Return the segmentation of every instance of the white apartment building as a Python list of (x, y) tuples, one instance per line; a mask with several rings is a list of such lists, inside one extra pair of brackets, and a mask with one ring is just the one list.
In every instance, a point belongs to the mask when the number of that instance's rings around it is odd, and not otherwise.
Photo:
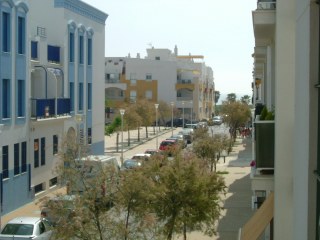
[(106, 58), (105, 76), (106, 86), (106, 99), (114, 102), (115, 107), (123, 101), (134, 101), (139, 98), (145, 98), (155, 102), (164, 101), (169, 104), (174, 103), (174, 106), (184, 112), (186, 119), (207, 119), (211, 118), (214, 111), (214, 82), (212, 69), (203, 63), (203, 56), (187, 55), (184, 56), (178, 55), (178, 50), (176, 46), (173, 53), (168, 49), (159, 49), (153, 48), (147, 49), (147, 56), (142, 59), (138, 53), (136, 58), (129, 57), (117, 58)]
[(1, 214), (5, 214), (32, 200), (35, 196), (48, 191), (57, 185), (58, 179), (54, 170), (57, 162), (61, 144), (67, 135), (73, 134), (78, 135), (81, 142), (89, 145), (91, 154), (104, 154), (104, 95), (103, 88), (105, 29), (106, 14), (79, 0), (35, 0), (23, 1), (1, 0), (0, 5), (1, 44), (0, 87), (0, 122), (2, 130), (0, 134), (1, 163), (0, 195), (2, 210)]
[[(255, 94), (254, 98), (257, 104), (261, 103), (269, 108), (274, 107), (275, 111), (275, 118), (272, 137), (263, 130), (255, 139), (255, 154), (258, 170), (252, 179), (252, 189), (257, 200), (265, 200), (254, 216), (242, 229), (239, 239), (258, 239), (260, 233), (262, 234), (261, 239), (272, 239), (279, 240), (286, 239), (299, 240), (304, 239), (313, 240), (320, 239), (320, 184), (319, 117), (320, 108), (319, 99), (319, 84), (320, 80), (319, 69), (319, 54), (320, 50), (319, 37), (319, 18), (319, 1), (301, 0), (264, 1), (257, 1), (257, 9), (252, 12), (255, 39), (254, 60), (254, 76)], [(266, 123), (255, 118), (255, 126)], [(261, 156), (258, 149), (269, 150)], [(270, 149), (264, 147), (273, 145)]]

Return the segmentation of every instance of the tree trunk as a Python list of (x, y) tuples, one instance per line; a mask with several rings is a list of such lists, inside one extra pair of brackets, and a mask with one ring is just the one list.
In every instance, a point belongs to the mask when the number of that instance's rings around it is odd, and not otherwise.
[(128, 127), (128, 146), (130, 146), (130, 131)]
[(125, 240), (129, 239), (128, 238), (128, 229), (129, 223), (130, 209), (130, 203), (128, 204), (127, 213), (126, 220), (125, 235)]
[(138, 142), (140, 142), (140, 125), (138, 128)]
[(155, 126), (153, 126), (154, 136), (156, 134), (155, 131)]
[(186, 223), (184, 223), (183, 230), (183, 239), (186, 240), (187, 240), (187, 230)]
[(146, 137), (148, 140), (148, 128), (149, 127), (145, 126), (146, 133)]
[(172, 240), (174, 227), (175, 223), (175, 217), (177, 216), (173, 215), (171, 219), (168, 223), (168, 231), (167, 240)]

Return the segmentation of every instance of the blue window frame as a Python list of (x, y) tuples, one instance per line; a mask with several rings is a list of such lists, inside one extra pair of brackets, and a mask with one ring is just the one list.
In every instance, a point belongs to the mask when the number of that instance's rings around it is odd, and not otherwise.
[(45, 137), (41, 138), (41, 166), (45, 165), (46, 161), (46, 157), (45, 146), (46, 145), (45, 142), (45, 138), (43, 138)]
[(10, 14), (7, 12), (2, 12), (2, 51), (5, 52), (10, 52), (10, 36), (11, 32), (10, 25)]
[(87, 49), (88, 47), (87, 52), (87, 63), (88, 65), (92, 65), (92, 40), (90, 37), (88, 40), (88, 44)]
[(27, 142), (25, 141), (21, 143), (21, 173), (27, 172)]
[(9, 146), (3, 146), (2, 149), (2, 169), (3, 179), (9, 178)]
[(5, 118), (10, 118), (11, 113), (10, 109), (11, 110), (10, 106), (11, 106), (10, 102), (11, 96), (10, 80), (8, 79), (3, 79), (2, 84), (2, 117)]
[(34, 142), (34, 168), (40, 167), (39, 166), (39, 139), (35, 139)]
[(51, 62), (56, 63), (60, 63), (60, 47), (56, 46), (54, 46), (48, 45), (47, 49), (48, 61)]
[(70, 82), (69, 85), (69, 89), (70, 105), (70, 111), (74, 111), (74, 82)]
[(79, 85), (79, 90), (78, 95), (79, 97), (78, 102), (79, 100), (78, 105), (78, 109), (79, 111), (83, 110), (83, 83), (80, 82)]
[(75, 46), (74, 45), (74, 34), (75, 33), (71, 32), (69, 34), (69, 62), (74, 62), (74, 50)]
[(31, 41), (31, 58), (35, 60), (38, 59), (38, 42), (36, 41)]
[(15, 144), (14, 145), (14, 175), (18, 175), (20, 172), (20, 165), (19, 146), (21, 144), (17, 143)]
[(23, 80), (18, 80), (17, 97), (17, 115), (18, 117), (22, 117), (25, 116), (25, 81)]
[(84, 38), (83, 36), (79, 36), (79, 63), (82, 64), (83, 64), (84, 60)]
[(87, 89), (88, 93), (87, 96), (87, 100), (88, 110), (91, 110), (92, 108), (92, 83), (88, 83), (88, 87)]
[(25, 54), (25, 18), (19, 16), (18, 19), (18, 39), (17, 44), (18, 54)]

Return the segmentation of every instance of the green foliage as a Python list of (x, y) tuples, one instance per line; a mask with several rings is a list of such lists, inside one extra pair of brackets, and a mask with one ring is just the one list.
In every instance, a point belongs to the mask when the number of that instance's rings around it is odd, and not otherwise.
[(105, 135), (109, 136), (120, 129), (121, 125), (121, 118), (122, 117), (118, 116), (114, 118), (113, 122), (109, 125), (105, 126)]
[(260, 120), (265, 120), (267, 115), (268, 115), (268, 110), (266, 106), (264, 106), (261, 112), (260, 116)]
[(227, 101), (230, 102), (235, 102), (236, 100), (236, 94), (234, 93), (229, 93), (227, 96)]

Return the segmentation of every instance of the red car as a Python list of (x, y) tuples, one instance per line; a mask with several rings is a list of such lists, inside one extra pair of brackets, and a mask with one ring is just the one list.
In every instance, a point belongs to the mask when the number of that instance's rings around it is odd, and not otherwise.
[(171, 148), (176, 148), (178, 145), (176, 141), (174, 140), (163, 140), (160, 145), (159, 150), (163, 151), (173, 149)]

